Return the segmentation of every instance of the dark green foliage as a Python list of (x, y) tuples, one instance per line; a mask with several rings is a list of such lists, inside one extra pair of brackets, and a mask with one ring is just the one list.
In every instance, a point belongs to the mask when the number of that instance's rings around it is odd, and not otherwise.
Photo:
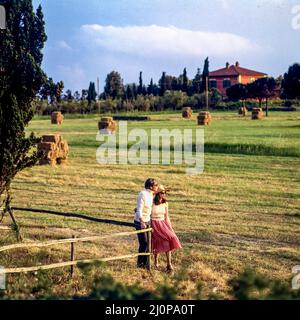
[(237, 84), (232, 86), (226, 90), (226, 94), (229, 100), (232, 101), (237, 101), (246, 99), (248, 97), (248, 93), (247, 86), (242, 84)]
[(106, 79), (105, 84), (104, 92), (106, 95), (106, 97), (110, 97), (114, 99), (116, 98), (120, 98), (124, 96), (124, 88), (123, 81), (120, 74), (118, 72), (114, 71), (112, 71), (112, 72), (108, 74)]
[(87, 99), (90, 106), (91, 104), (91, 103), (96, 101), (97, 94), (95, 88), (95, 84), (94, 82), (90, 82), (89, 88), (88, 90)]
[[(129, 285), (117, 281), (109, 274), (103, 273), (95, 278), (93, 270), (97, 267), (99, 271), (106, 266), (102, 263), (84, 264), (78, 266), (82, 273), (82, 284), (87, 292), (85, 295), (77, 295), (72, 288), (72, 282), (67, 278), (63, 281), (67, 281), (63, 295), (56, 296), (53, 289), (53, 285), (61, 276), (61, 272), (57, 270), (47, 271), (40, 271), (36, 276), (30, 275), (19, 275), (18, 281), (9, 282), (8, 287), (6, 291), (0, 291), (0, 299), (24, 298), (49, 299), (98, 300), (174, 300), (181, 299), (186, 289), (186, 281), (190, 280), (188, 275), (184, 266), (173, 275), (165, 275), (165, 279), (161, 282), (154, 285), (152, 290), (144, 289), (140, 283), (136, 283)], [(246, 269), (245, 271), (228, 281), (229, 288), (233, 299), (240, 300), (300, 300), (300, 290), (293, 290), (291, 286), (291, 281), (284, 281), (269, 279), (251, 269)], [(204, 284), (200, 281), (195, 284), (195, 288), (189, 293), (192, 299), (199, 300), (203, 300), (203, 292)], [(208, 300), (221, 300), (223, 297), (214, 293), (212, 293), (208, 295)]]
[(207, 80), (209, 77), (209, 60), (208, 56), (205, 60), (204, 65), (202, 77), (201, 92), (201, 93), (208, 90), (210, 88), (207, 88)]
[(202, 78), (200, 68), (198, 68), (197, 71), (197, 73), (192, 83), (193, 83), (193, 93), (195, 94), (199, 94), (201, 92), (201, 88)]
[(9, 193), (10, 185), (16, 174), (20, 171), (35, 164), (37, 160), (37, 156), (36, 152), (30, 153), (33, 147), (35, 147), (38, 140), (33, 133), (27, 137), (25, 135), (25, 128), (33, 117), (32, 102), (43, 84), (45, 83), (46, 77), (40, 66), (43, 58), (42, 51), (46, 38), (43, 15), (41, 7), (34, 13), (31, 0), (23, 0), (21, 1), (13, 0), (6, 3), (7, 23), (7, 30), (0, 30), (0, 46), (1, 50), (0, 61), (0, 176), (0, 195)]
[(139, 79), (139, 85), (137, 89), (137, 94), (143, 94), (143, 85), (142, 72), (140, 72)]
[(296, 99), (296, 98), (300, 99), (300, 64), (296, 63), (294, 65), (290, 66), (288, 72), (284, 74), (284, 78), (282, 82), (283, 92), (283, 98), (288, 99)]
[(167, 89), (166, 76), (166, 72), (163, 72), (162, 76), (159, 82), (160, 90), (159, 95), (162, 96), (163, 96)]
[(183, 92), (187, 92), (188, 90), (188, 80), (186, 68), (184, 68), (182, 80), (182, 87), (181, 89)]
[(154, 298), (153, 294), (149, 291), (142, 289), (139, 284), (130, 285), (128, 286), (121, 283), (115, 281), (111, 275), (103, 275), (103, 276), (95, 280), (93, 284), (92, 288), (89, 294), (82, 299), (95, 300), (149, 300)]
[(222, 97), (220, 93), (217, 89), (212, 89), (210, 93), (210, 107), (215, 108), (217, 107), (222, 100)]
[(50, 99), (50, 104), (53, 104), (61, 101), (61, 98), (64, 87), (64, 85), (63, 81), (61, 81), (55, 84), (52, 78), (48, 78), (50, 79), (47, 79), (41, 88), (39, 94), (42, 100), (48, 100), (49, 97)]
[(271, 280), (259, 274), (252, 270), (249, 269), (244, 271), (241, 275), (229, 281), (229, 284), (232, 289), (232, 293), (234, 297), (238, 300), (300, 300), (300, 290), (292, 290), (291, 283), (284, 283), (278, 280)]
[(147, 90), (147, 93), (150, 95), (155, 95), (154, 86), (152, 77), (151, 80)]
[(279, 96), (280, 94), (280, 85), (274, 78), (270, 77), (265, 77), (267, 78), (261, 78), (247, 85), (248, 97), (256, 99), (260, 100), (259, 101), (259, 106), (262, 107), (262, 100), (265, 99), (266, 103), (266, 116), (268, 116), (268, 100), (273, 97)]

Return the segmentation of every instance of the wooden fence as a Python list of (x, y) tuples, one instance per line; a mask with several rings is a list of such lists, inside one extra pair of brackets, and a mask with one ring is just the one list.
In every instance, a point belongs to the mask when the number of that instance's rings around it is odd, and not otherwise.
[[(128, 232), (123, 232), (102, 236), (94, 236), (78, 238), (73, 237), (69, 239), (64, 239), (33, 243), (19, 243), (0, 247), (0, 252), (3, 252), (17, 249), (37, 247), (39, 248), (65, 244), (71, 244), (70, 249), (70, 261), (45, 265), (29, 267), (8, 268), (0, 269), (0, 273), (9, 274), (32, 272), (42, 270), (46, 270), (70, 266), (70, 275), (73, 276), (75, 266), (79, 264), (88, 264), (98, 262), (105, 262), (125, 259), (134, 258), (140, 256), (148, 256), (148, 270), (151, 271), (151, 256), (152, 228)], [(146, 233), (148, 245), (147, 252), (143, 253), (131, 254), (106, 258), (99, 258), (83, 260), (75, 260), (75, 244), (81, 242), (90, 242), (103, 239), (132, 235), (136, 235)], [(131, 223), (104, 219), (100, 219), (84, 215), (78, 214), (58, 212), (38, 209), (12, 208), (14, 210), (36, 212), (67, 216), (84, 219), (96, 222), (106, 223), (124, 226), (135, 226)]]

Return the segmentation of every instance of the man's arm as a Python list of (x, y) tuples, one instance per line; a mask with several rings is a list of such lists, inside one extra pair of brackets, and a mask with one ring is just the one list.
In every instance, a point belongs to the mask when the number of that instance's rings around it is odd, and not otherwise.
[(141, 192), (138, 197), (137, 202), (137, 209), (136, 207), (137, 213), (137, 217), (138, 219), (141, 223), (142, 227), (145, 227), (145, 224), (143, 220), (142, 219), (142, 214), (144, 206), (145, 201), (143, 193)]

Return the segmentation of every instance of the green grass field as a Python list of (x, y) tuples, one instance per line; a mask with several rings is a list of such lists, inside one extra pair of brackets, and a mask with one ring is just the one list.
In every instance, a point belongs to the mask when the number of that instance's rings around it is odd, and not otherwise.
[[(49, 118), (35, 118), (27, 131), (33, 131), (38, 135), (50, 133), (61, 133), (70, 146), (70, 154), (68, 164), (56, 167), (39, 166), (26, 170), (17, 176), (13, 183), (13, 206), (39, 208), (86, 214), (97, 217), (132, 222), (137, 195), (147, 177), (155, 177), (170, 188), (169, 200), (170, 214), (173, 225), (183, 245), (183, 250), (174, 253), (174, 264), (177, 270), (184, 268), (188, 276), (180, 293), (181, 298), (190, 298), (197, 281), (202, 281), (206, 297), (212, 290), (222, 297), (230, 298), (227, 281), (249, 266), (267, 276), (287, 282), (291, 281), (291, 269), (300, 262), (300, 112), (271, 112), (270, 117), (260, 121), (251, 121), (250, 116), (242, 118), (234, 113), (213, 113), (213, 124), (205, 129), (205, 169), (203, 174), (195, 176), (186, 176), (184, 167), (173, 165), (101, 165), (96, 162), (96, 151), (99, 144), (96, 140), (98, 116), (67, 117), (61, 127), (50, 124)], [(79, 236), (108, 234), (131, 229), (73, 219), (32, 213), (16, 212), (25, 241), (34, 241)], [(69, 246), (58, 246), (51, 249), (19, 250), (0, 256), (0, 264), (8, 267), (25, 266), (69, 260)], [(110, 272), (117, 280), (130, 284), (140, 280), (145, 288), (151, 289), (155, 283), (162, 281), (166, 276), (162, 269), (149, 275), (147, 271), (136, 270), (134, 260), (108, 263), (99, 269), (93, 269), (95, 274)], [(114, 239), (91, 244), (85, 243), (77, 246), (76, 258), (105, 257), (135, 252), (137, 248), (136, 237), (124, 237), (118, 241)], [(180, 113), (151, 114), (152, 122), (129, 122), (129, 128), (139, 127), (148, 130), (152, 128), (197, 128), (195, 114), (192, 120), (183, 120)], [(77, 271), (73, 280), (68, 279), (68, 269), (57, 269), (47, 273), (55, 293), (62, 296), (65, 292), (85, 294), (84, 278)], [(21, 288), (18, 283), (28, 282), (30, 288), (36, 275), (9, 275), (9, 295), (18, 298), (31, 298), (28, 289)], [(1, 231), (0, 245), (16, 242), (11, 231)], [(10, 223), (6, 216), (4, 223)]]

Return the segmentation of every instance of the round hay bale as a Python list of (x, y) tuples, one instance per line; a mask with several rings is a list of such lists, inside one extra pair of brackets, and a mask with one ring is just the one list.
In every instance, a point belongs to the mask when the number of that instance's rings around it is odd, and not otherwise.
[(212, 121), (212, 117), (210, 113), (208, 112), (200, 112), (197, 118), (198, 120), (198, 125), (210, 125), (211, 121)]
[(51, 115), (51, 123), (53, 124), (57, 124), (61, 125), (63, 123), (64, 117), (61, 112), (53, 112)]
[[(116, 132), (117, 128), (117, 122), (113, 120), (112, 119), (111, 117), (109, 121), (106, 120), (109, 118), (105, 117), (107, 118), (101, 118), (101, 119), (98, 124), (98, 127), (101, 133), (104, 134), (114, 134)], [(102, 120), (104, 119), (105, 121)]]
[(260, 108), (253, 108), (252, 113), (252, 120), (262, 120), (264, 115), (262, 109)]
[(184, 107), (182, 110), (182, 117), (188, 119), (190, 119), (192, 116), (193, 111), (191, 107)]

